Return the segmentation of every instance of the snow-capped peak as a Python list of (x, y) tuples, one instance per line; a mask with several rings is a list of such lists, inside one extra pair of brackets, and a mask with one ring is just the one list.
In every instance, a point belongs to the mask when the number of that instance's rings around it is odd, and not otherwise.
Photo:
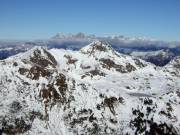
[(104, 52), (111, 53), (115, 53), (115, 51), (108, 42), (104, 41), (100, 41), (99, 40), (95, 41), (88, 45), (84, 47), (80, 50), (82, 53), (91, 55), (95, 53), (106, 53)]
[(54, 57), (48, 52), (46, 48), (39, 46), (35, 46), (35, 47), (26, 52), (22, 54), (16, 56), (21, 57), (19, 58), (23, 60), (21, 61), (33, 63), (42, 67), (45, 67), (50, 66), (54, 67), (58, 64), (57, 63)]

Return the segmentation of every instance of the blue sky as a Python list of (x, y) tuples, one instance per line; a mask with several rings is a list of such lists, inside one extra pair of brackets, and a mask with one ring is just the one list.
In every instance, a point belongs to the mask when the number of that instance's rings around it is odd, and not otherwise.
[(0, 0), (0, 39), (42, 39), (49, 38), (59, 32), (68, 33), (72, 33), (83, 32), (87, 34), (94, 34), (103, 36), (106, 35), (111, 35), (118, 34), (127, 36), (132, 37), (144, 37), (170, 41), (180, 41), (180, 0)]

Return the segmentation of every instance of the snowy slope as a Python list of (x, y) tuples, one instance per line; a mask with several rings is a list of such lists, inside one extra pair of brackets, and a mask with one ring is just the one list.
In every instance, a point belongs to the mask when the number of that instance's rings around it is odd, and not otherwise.
[(159, 135), (164, 134), (171, 134), (173, 135), (180, 134), (180, 80), (180, 73), (179, 69), (180, 61), (179, 56), (166, 66), (161, 68), (137, 58), (116, 52), (108, 43), (104, 42), (96, 41), (78, 51), (65, 50), (61, 49), (55, 49), (47, 50), (40, 47), (36, 47), (29, 51), (9, 58), (0, 62), (0, 131), (6, 134), (38, 134), (47, 135), (51, 134), (55, 135), (78, 134), (128, 134), (132, 135), (137, 134), (146, 134), (150, 135), (155, 134)]

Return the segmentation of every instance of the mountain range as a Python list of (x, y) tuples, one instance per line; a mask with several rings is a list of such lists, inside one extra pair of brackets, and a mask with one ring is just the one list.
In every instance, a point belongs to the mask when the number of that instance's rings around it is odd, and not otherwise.
[(180, 134), (180, 69), (180, 56), (175, 56), (163, 67), (157, 66), (149, 62), (143, 60), (134, 55), (128, 55), (119, 52), (111, 46), (108, 42), (102, 41), (95, 41), (78, 50), (74, 50), (44, 47), (40, 46), (34, 47), (25, 52), (15, 55), (0, 61), (0, 133), (7, 134), (18, 134), (31, 135), (38, 134), (43, 135), (91, 134), (103, 134), (126, 135), (176, 135)]
[[(56, 48), (61, 48), (65, 49), (78, 50), (85, 46), (85, 45), (97, 40), (101, 41), (105, 41), (110, 43), (114, 49), (120, 53), (131, 55), (135, 54), (138, 57), (144, 60), (152, 63), (158, 66), (164, 66), (168, 63), (176, 56), (180, 56), (180, 43), (178, 42), (172, 42), (160, 41), (152, 39), (142, 38), (131, 38), (120, 35), (114, 36), (109, 36), (103, 37), (92, 35), (85, 35), (84, 33), (70, 34), (61, 34), (59, 33), (49, 39), (39, 40), (30, 41), (26, 40), (17, 40), (13, 41), (9, 40), (1, 40), (0, 43), (0, 59), (4, 59), (16, 54), (27, 51), (35, 46), (40, 46), (45, 47), (49, 49)], [(137, 55), (138, 52), (141, 55)], [(142, 56), (143, 53), (146, 56)]]

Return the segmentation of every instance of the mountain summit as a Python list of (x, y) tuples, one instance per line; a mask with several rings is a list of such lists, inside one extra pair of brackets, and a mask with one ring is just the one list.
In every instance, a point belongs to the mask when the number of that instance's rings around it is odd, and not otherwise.
[(86, 46), (79, 50), (84, 54), (88, 54), (90, 56), (99, 57), (97, 56), (104, 55), (110, 55), (108, 56), (113, 55), (111, 56), (116, 55), (117, 55), (117, 53), (108, 42), (102, 41), (95, 41), (90, 44)]

